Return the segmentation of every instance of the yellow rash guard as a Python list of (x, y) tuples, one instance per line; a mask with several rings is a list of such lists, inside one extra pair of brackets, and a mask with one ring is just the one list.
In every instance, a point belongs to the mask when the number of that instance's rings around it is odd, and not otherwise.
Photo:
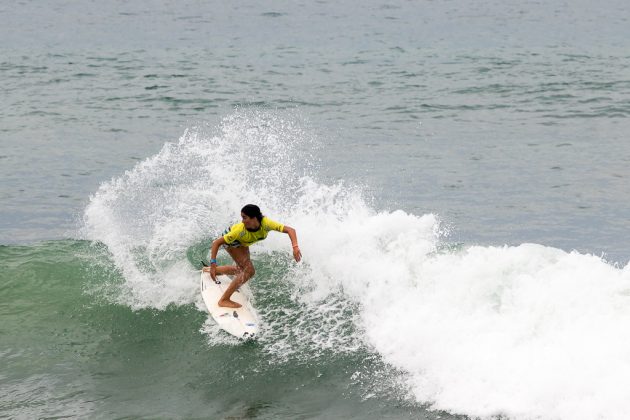
[(263, 240), (267, 237), (269, 231), (274, 230), (283, 233), (284, 225), (269, 219), (267, 217), (263, 217), (258, 230), (254, 232), (251, 232), (246, 229), (244, 223), (236, 223), (224, 232), (223, 237), (227, 246), (233, 247), (242, 246), (249, 246), (258, 241)]

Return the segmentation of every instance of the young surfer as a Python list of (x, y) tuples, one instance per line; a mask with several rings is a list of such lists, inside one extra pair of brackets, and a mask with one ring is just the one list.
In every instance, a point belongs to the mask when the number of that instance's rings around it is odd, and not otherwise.
[[(218, 305), (222, 307), (238, 308), (242, 305), (229, 299), (236, 289), (248, 281), (256, 273), (250, 258), (249, 246), (258, 241), (263, 240), (267, 237), (269, 231), (273, 230), (288, 234), (291, 240), (294, 258), (298, 263), (301, 259), (301, 253), (299, 248), (295, 229), (272, 220), (263, 215), (257, 205), (249, 204), (242, 208), (241, 212), (242, 222), (235, 224), (225, 231), (222, 236), (213, 241), (211, 248), (210, 267), (204, 267), (203, 271), (209, 271), (212, 279), (216, 281), (216, 275), (232, 275), (236, 276), (219, 300)], [(216, 257), (221, 246), (230, 254), (236, 265), (217, 266)]]

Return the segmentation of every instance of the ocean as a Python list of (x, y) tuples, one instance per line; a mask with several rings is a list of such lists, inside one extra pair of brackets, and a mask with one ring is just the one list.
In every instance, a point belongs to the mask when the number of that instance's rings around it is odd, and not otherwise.
[[(630, 7), (626, 2), (444, 1), (287, 2), (143, 1), (80, 2), (42, 0), (0, 4), (0, 358), (0, 418), (425, 419), (626, 419), (630, 410), (630, 224), (628, 209), (630, 202)], [(304, 261), (295, 264), (287, 236), (274, 233), (251, 248), (256, 274), (249, 284), (262, 325), (259, 339), (243, 343), (218, 329), (205, 310), (198, 290), (199, 270), (212, 240), (238, 219), (241, 206), (255, 202), (267, 216), (296, 228)], [(221, 251), (220, 265), (231, 260)]]

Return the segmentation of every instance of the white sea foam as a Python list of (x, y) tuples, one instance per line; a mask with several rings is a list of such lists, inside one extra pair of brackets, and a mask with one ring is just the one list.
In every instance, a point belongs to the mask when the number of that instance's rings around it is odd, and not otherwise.
[[(410, 374), (411, 387), (418, 401), (431, 403), (435, 408), (482, 417), (504, 415), (513, 418), (558, 418), (565, 419), (624, 418), (630, 407), (627, 391), (630, 387), (630, 336), (626, 333), (630, 315), (630, 272), (612, 267), (598, 258), (536, 245), (527, 244), (517, 247), (471, 247), (458, 253), (402, 257), (400, 264), (409, 263), (413, 268), (382, 283), (372, 282), (363, 290), (358, 287), (346, 287), (352, 298), (362, 303), (362, 316), (368, 340), (386, 361)], [(337, 280), (353, 284), (361, 281), (350, 277)]]
[[(120, 299), (134, 308), (198, 302), (196, 276), (185, 256), (189, 247), (214, 236), (236, 219), (239, 207), (248, 202), (258, 203), (267, 215), (297, 228), (305, 262), (290, 269), (285, 280), (293, 289), (293, 308), (276, 317), (279, 308), (258, 308), (272, 328), (262, 340), (271, 352), (290, 356), (300, 346), (308, 347), (304, 357), (323, 351), (351, 352), (364, 345), (372, 349), (397, 370), (403, 371), (416, 402), (447, 411), (482, 417), (501, 416), (517, 419), (624, 419), (630, 411), (630, 334), (630, 267), (618, 268), (596, 257), (533, 244), (510, 247), (463, 247), (454, 251), (440, 246), (443, 235), (436, 215), (415, 215), (400, 211), (377, 211), (363, 199), (360, 190), (343, 184), (325, 185), (311, 174), (311, 140), (297, 118), (257, 111), (238, 111), (226, 118), (217, 133), (208, 134), (201, 127), (189, 130), (176, 142), (121, 176), (101, 186), (85, 210), (85, 237), (106, 243), (125, 280), (125, 290)], [(272, 235), (251, 250), (257, 254), (290, 255), (286, 235)], [(209, 326), (203, 327), (209, 337), (222, 337)]]

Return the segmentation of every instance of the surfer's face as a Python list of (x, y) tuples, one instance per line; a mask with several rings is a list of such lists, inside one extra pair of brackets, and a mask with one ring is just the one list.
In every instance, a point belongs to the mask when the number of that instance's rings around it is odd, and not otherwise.
[(246, 229), (251, 231), (255, 231), (259, 229), (260, 227), (260, 222), (254, 217), (250, 217), (243, 213), (241, 213), (242, 221), (244, 224)]

